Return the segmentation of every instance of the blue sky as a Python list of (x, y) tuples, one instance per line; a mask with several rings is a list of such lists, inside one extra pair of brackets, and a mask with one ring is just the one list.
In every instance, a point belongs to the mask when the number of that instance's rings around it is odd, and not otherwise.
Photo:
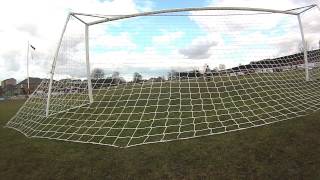
[[(179, 8), (197, 7), (201, 7), (209, 5), (209, 2), (211, 1), (205, 0), (154, 0), (153, 2), (152, 0), (153, 8), (154, 9), (158, 9), (156, 10), (162, 9)], [(136, 0), (136, 2), (139, 2), (139, 0)]]
[[(279, 17), (278, 20), (271, 23), (266, 23), (267, 27), (263, 28), (259, 27), (250, 27), (250, 25), (243, 30), (232, 34), (232, 30), (226, 29), (228, 25), (223, 24), (211, 17), (212, 23), (218, 23), (217, 26), (214, 30), (209, 30), (203, 27), (200, 21), (208, 17), (200, 19), (194, 19), (187, 16), (183, 17), (141, 17), (132, 19), (122, 20), (117, 24), (108, 27), (105, 33), (120, 37), (122, 33), (127, 33), (131, 42), (136, 45), (136, 48), (126, 50), (130, 55), (108, 57), (111, 59), (117, 59), (121, 65), (113, 64), (113, 69), (129, 76), (136, 71), (142, 72), (146, 76), (158, 75), (161, 74), (166, 75), (169, 70), (188, 70), (197, 69), (202, 70), (204, 64), (209, 64), (211, 68), (217, 67), (221, 64), (225, 64), (229, 68), (242, 64), (246, 64), (252, 61), (276, 56), (278, 51), (277, 47), (272, 47), (272, 45), (265, 40), (271, 36), (281, 38), (287, 33), (288, 28), (283, 25), (293, 23), (286, 20), (286, 17)], [(157, 10), (174, 8), (197, 7), (212, 5), (213, 1), (185, 1), (188, 3), (181, 3), (181, 1), (175, 0), (168, 3), (164, 1), (153, 1), (149, 4), (152, 10)], [(120, 54), (123, 49), (128, 47), (116, 46), (110, 46), (106, 47), (103, 43), (92, 48), (93, 52), (104, 54), (107, 52), (110, 54)], [(206, 48), (206, 44), (216, 44), (209, 47), (208, 52), (197, 50), (202, 54), (208, 53), (208, 57), (192, 54), (193, 55), (180, 53), (181, 56), (174, 56), (176, 52), (183, 52), (184, 49), (197, 51), (196, 46)], [(163, 36), (181, 31), (181, 37), (173, 38), (169, 41), (163, 44), (154, 42), (154, 39)], [(264, 38), (253, 43), (252, 39), (247, 39), (251, 43), (239, 42), (238, 38), (233, 36), (234, 34), (240, 36), (249, 37), (253, 34), (258, 34)], [(165, 65), (154, 67), (153, 65), (157, 60), (159, 53), (162, 57), (162, 60)], [(153, 56), (148, 56), (148, 49), (153, 47)], [(230, 22), (237, 21), (241, 21), (241, 17), (235, 17), (235, 19), (231, 18)], [(203, 39), (198, 44), (192, 45), (197, 39)], [(254, 19), (253, 23), (259, 24), (260, 19)], [(234, 48), (223, 51), (221, 48), (229, 48), (235, 46)], [(112, 73), (111, 69), (106, 67), (106, 72)], [(183, 55), (185, 60), (179, 60)], [(96, 63), (101, 67), (101, 62)], [(173, 60), (179, 62), (174, 64)], [(132, 58), (137, 55), (139, 58)], [(251, 50), (252, 54), (247, 53)], [(144, 55), (138, 56), (139, 53)], [(183, 14), (191, 14), (189, 12)], [(265, 16), (260, 17), (259, 18), (265, 18)]]

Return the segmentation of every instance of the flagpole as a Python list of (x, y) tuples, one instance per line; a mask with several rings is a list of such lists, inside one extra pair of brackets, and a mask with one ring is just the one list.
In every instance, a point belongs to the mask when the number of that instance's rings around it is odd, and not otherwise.
[(27, 89), (28, 87), (27, 92), (28, 96), (29, 94), (30, 83), (29, 80), (29, 47), (30, 45), (28, 40), (27, 56)]

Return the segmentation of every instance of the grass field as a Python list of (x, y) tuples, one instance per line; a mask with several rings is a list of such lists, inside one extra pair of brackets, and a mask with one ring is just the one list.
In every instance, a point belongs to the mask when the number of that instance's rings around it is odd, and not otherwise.
[[(121, 179), (318, 179), (320, 175), (320, 111), (311, 115), (257, 128), (214, 136), (134, 147), (124, 149), (95, 145), (50, 140), (46, 139), (28, 139), (20, 133), (14, 130), (6, 128), (0, 128), (0, 179)], [(22, 101), (0, 102), (0, 126), (3, 127), (23, 103)]]
[[(94, 90), (94, 103), (88, 104), (88, 93), (84, 91), (75, 93), (52, 95), (50, 106), (50, 117), (45, 117), (46, 96), (32, 96), (19, 113), (8, 125), (17, 129), (29, 137), (37, 137), (70, 141), (94, 143), (120, 147), (126, 147), (158, 142), (170, 141), (224, 133), (263, 125), (299, 117), (311, 113), (320, 108), (319, 97), (320, 86), (318, 80), (306, 82), (304, 70), (293, 70), (284, 72), (257, 74), (252, 74), (244, 76), (217, 76), (208, 81), (202, 78), (194, 79), (186, 79), (151, 83), (133, 84), (125, 84)], [(59, 87), (69, 87), (73, 84), (62, 84), (57, 82)]]

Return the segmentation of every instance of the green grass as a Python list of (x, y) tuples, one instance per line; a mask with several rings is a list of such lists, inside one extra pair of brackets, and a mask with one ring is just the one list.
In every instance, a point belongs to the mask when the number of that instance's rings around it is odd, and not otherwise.
[(319, 81), (306, 82), (304, 72), (299, 70), (285, 72), (228, 77), (215, 77), (210, 81), (205, 81), (203, 78), (177, 81), (167, 81), (159, 83), (132, 84), (115, 86), (109, 89), (94, 90), (94, 103), (88, 105), (88, 96), (86, 92), (82, 94), (65, 94), (58, 96), (52, 96), (50, 107), (51, 116), (45, 117), (46, 98), (40, 97), (32, 97), (17, 116), (9, 125), (20, 130), (30, 137), (42, 137), (72, 141), (78, 141), (125, 147), (149, 143), (168, 141), (179, 139), (210, 135), (253, 127), (294, 118), (312, 113), (315, 109), (320, 109), (319, 94), (320, 89)]
[[(1, 128), (0, 133), (0, 179), (121, 179), (318, 179), (320, 175), (320, 111), (311, 115), (253, 129), (206, 137), (165, 143), (152, 144), (124, 149), (96, 145), (67, 142), (34, 138), (29, 139), (13, 129)], [(23, 103), (22, 101), (0, 102), (0, 126), (3, 127)]]

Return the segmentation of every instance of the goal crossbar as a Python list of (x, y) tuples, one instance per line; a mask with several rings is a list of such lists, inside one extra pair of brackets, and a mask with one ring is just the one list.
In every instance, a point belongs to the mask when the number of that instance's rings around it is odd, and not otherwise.
[[(225, 11), (247, 11), (258, 12), (275, 13), (293, 15), (298, 15), (302, 13), (300, 12), (292, 12), (292, 10), (281, 10), (269, 9), (259, 8), (239, 7), (202, 7), (200, 8), (187, 8), (171, 9), (155, 11), (125, 15), (120, 15), (116, 17), (108, 18), (103, 19), (88, 23), (88, 25), (93, 25), (102, 23), (112, 21), (130, 18), (142, 16), (146, 16), (163, 14), (168, 13), (188, 12), (193, 11), (220, 11), (218, 10)], [(98, 17), (102, 18), (104, 16), (102, 15), (92, 15), (81, 13), (73, 13), (71, 14), (78, 15), (85, 15), (94, 17)], [(304, 12), (308, 10), (317, 6), (318, 5), (309, 5), (311, 6), (301, 7), (302, 8), (307, 8)]]

